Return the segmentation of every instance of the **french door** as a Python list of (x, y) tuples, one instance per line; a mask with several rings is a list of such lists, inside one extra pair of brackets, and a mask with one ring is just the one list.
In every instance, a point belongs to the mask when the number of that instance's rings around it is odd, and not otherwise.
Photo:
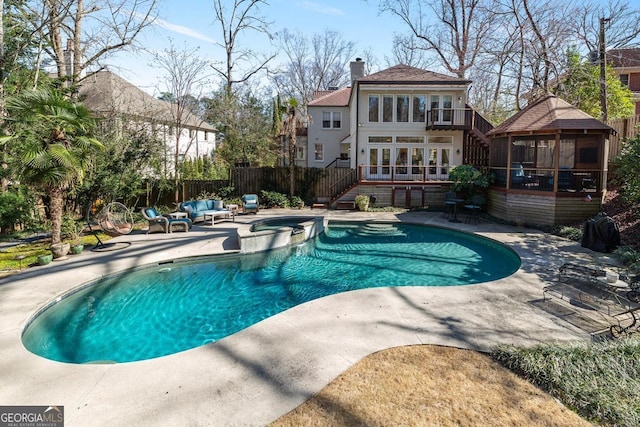
[(451, 124), (453, 115), (452, 104), (453, 99), (451, 95), (431, 95), (431, 117), (433, 124), (440, 125)]
[(428, 178), (433, 179), (447, 179), (449, 173), (451, 153), (452, 147), (436, 147), (428, 149)]
[(367, 172), (367, 177), (370, 179), (379, 179), (381, 180), (390, 179), (391, 173), (391, 148), (373, 147), (369, 147), (369, 166)]

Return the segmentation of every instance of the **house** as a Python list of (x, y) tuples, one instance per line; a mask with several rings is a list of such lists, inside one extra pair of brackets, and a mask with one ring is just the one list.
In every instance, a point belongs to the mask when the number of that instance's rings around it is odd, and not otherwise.
[(611, 49), (606, 52), (607, 61), (611, 66), (623, 85), (628, 87), (633, 93), (635, 101), (635, 115), (640, 114), (640, 48), (627, 48), (623, 49)]
[(614, 132), (612, 128), (553, 95), (547, 95), (531, 104), (487, 133), (490, 140), (489, 168), (494, 180), (488, 192), (487, 209), (492, 216), (512, 222), (539, 225), (552, 225), (570, 223), (584, 220), (600, 211), (606, 191), (609, 143), (608, 138)]
[(84, 105), (101, 118), (101, 126), (111, 130), (116, 129), (143, 130), (152, 134), (164, 141), (166, 146), (165, 176), (173, 173), (173, 163), (175, 158), (176, 142), (178, 142), (178, 157), (192, 159), (212, 154), (216, 147), (215, 128), (190, 112), (179, 112), (174, 104), (155, 98), (110, 71), (104, 70), (88, 76), (81, 81), (79, 91), (80, 98)]
[(444, 194), (450, 185), (449, 171), (452, 166), (467, 163), (486, 167), (488, 140), (483, 134), (492, 126), (466, 105), (467, 92), (471, 81), (400, 64), (370, 75), (364, 75), (364, 62), (357, 58), (351, 65), (352, 87), (316, 92), (308, 107), (308, 112), (312, 119), (308, 132), (308, 167), (349, 167), (357, 172), (357, 188), (350, 188), (347, 194), (331, 195), (335, 201), (339, 198), (353, 198), (358, 193), (374, 195), (379, 205), (390, 205), (407, 207), (444, 204)]
[(308, 126), (309, 144), (307, 150), (309, 154), (307, 160), (307, 167), (326, 167), (334, 165), (338, 167), (351, 167), (350, 160), (350, 121), (349, 100), (351, 92), (351, 87), (340, 89), (334, 88), (324, 91), (314, 91), (313, 98), (307, 108), (307, 112), (312, 118)]

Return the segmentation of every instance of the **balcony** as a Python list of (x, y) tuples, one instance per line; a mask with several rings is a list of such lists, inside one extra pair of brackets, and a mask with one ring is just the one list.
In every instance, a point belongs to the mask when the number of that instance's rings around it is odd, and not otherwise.
[(470, 108), (443, 108), (441, 109), (433, 109), (427, 111), (427, 117), (426, 130), (469, 130), (473, 128), (474, 111)]

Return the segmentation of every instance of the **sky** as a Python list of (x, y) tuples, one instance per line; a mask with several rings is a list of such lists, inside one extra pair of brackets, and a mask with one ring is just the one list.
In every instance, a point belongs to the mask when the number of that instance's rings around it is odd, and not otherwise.
[[(286, 29), (291, 31), (302, 30), (307, 36), (322, 33), (327, 29), (337, 31), (345, 41), (350, 41), (356, 43), (356, 57), (367, 49), (371, 49), (378, 58), (379, 65), (383, 63), (385, 55), (390, 56), (394, 32), (402, 32), (398, 22), (388, 14), (379, 14), (377, 0), (268, 0), (269, 6), (261, 6), (260, 11), (268, 21), (272, 21), (271, 31), (276, 32)], [(158, 21), (141, 35), (139, 42), (148, 49), (160, 52), (169, 47), (171, 43), (178, 48), (199, 48), (199, 55), (208, 60), (221, 62), (224, 58), (224, 50), (216, 44), (221, 41), (219, 25), (215, 23), (212, 0), (160, 0)], [(162, 90), (163, 72), (152, 66), (152, 55), (139, 52), (120, 54), (111, 61), (111, 70), (135, 85), (154, 95), (159, 94)], [(252, 40), (242, 40), (241, 47), (250, 47), (254, 50), (269, 53), (275, 50), (263, 36), (257, 37), (254, 31)], [(284, 59), (280, 57), (274, 60), (284, 64)]]

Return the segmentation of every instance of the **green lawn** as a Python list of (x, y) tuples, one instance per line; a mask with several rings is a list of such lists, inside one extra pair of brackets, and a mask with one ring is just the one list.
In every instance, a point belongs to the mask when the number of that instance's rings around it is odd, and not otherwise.
[[(37, 263), (37, 256), (50, 253), (50, 242), (43, 238), (43, 241), (38, 241), (31, 243), (23, 243), (4, 250), (0, 250), (0, 272), (9, 272), (19, 270), (22, 265), (23, 269)], [(82, 241), (86, 247), (93, 247), (97, 242), (96, 236), (91, 235), (86, 235), (82, 237)], [(112, 238), (101, 232), (97, 234), (103, 242)], [(25, 256), (21, 261), (17, 257)]]

